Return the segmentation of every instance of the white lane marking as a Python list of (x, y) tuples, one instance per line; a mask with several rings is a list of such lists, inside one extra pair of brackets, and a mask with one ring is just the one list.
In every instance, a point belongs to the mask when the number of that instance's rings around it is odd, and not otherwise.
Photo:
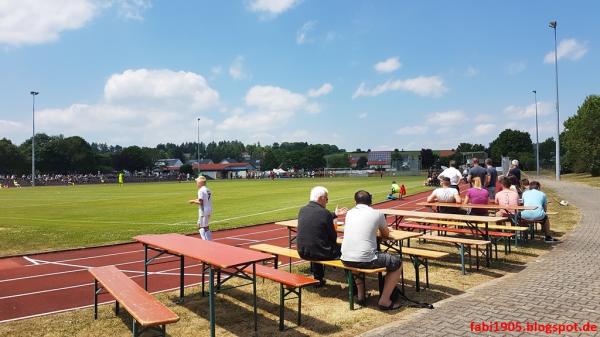
[(39, 263), (37, 261), (26, 256), (22, 257), (33, 265), (39, 265)]
[[(10, 279), (0, 280), (0, 283), (6, 282), (19, 281), (29, 279), (45, 277), (78, 272), (85, 271), (90, 267), (70, 264), (58, 261), (46, 261), (37, 259), (34, 261), (38, 262), (38, 265), (44, 265), (48, 264), (59, 265), (76, 268), (78, 269), (66, 271), (50, 273), (34, 275), (30, 276), (14, 278)], [(134, 261), (127, 261), (120, 263), (114, 265), (116, 266), (123, 266), (131, 264), (143, 263), (143, 260), (136, 260)], [(259, 241), (257, 240), (251, 240), (258, 242), (264, 242), (273, 241), (285, 238), (288, 236), (279, 236)], [(155, 259), (157, 260), (174, 258), (171, 256), (165, 256)], [(254, 242), (248, 243), (241, 243), (233, 246), (241, 246), (253, 244)], [(171, 262), (175, 262), (179, 260), (174, 260)], [(140, 253), (144, 250), (139, 250)], [(72, 261), (70, 260), (62, 260), (65, 261)], [(77, 259), (71, 259), (74, 260), (79, 260)]]

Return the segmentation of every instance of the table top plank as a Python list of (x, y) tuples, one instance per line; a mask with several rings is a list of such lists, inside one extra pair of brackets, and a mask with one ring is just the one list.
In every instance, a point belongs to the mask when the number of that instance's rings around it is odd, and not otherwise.
[(219, 268), (228, 268), (250, 263), (264, 261), (272, 259), (271, 255), (244, 248), (228, 245), (212, 241), (203, 240), (179, 234), (169, 234), (143, 235), (134, 237), (135, 240), (149, 246), (166, 250), (169, 252), (178, 254), (198, 260)]
[(390, 215), (406, 217), (417, 217), (433, 219), (455, 220), (459, 221), (488, 223), (489, 222), (505, 222), (509, 219), (505, 217), (489, 216), (481, 216), (471, 215), (453, 214), (441, 213), (429, 212), (413, 211), (393, 209), (381, 209), (380, 211), (386, 215)]
[[(395, 240), (403, 240), (418, 237), (422, 235), (422, 233), (405, 231), (399, 230), (395, 230), (390, 228), (390, 234), (384, 239)], [(274, 224), (284, 226), (290, 228), (298, 228), (298, 222), (296, 218), (292, 220), (278, 221)], [(344, 229), (344, 225), (337, 225), (336, 228), (337, 232), (343, 233)]]

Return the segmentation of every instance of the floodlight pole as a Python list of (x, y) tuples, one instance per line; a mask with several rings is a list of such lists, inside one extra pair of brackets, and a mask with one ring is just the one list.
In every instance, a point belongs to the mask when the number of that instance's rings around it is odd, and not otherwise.
[(559, 141), (560, 133), (560, 129), (559, 106), (559, 100), (558, 77), (557, 49), (557, 34), (556, 30), (557, 26), (557, 21), (552, 21), (548, 24), (550, 28), (554, 29), (555, 52), (554, 57), (555, 55), (555, 72), (556, 94), (556, 115), (557, 119), (556, 132), (556, 141), (555, 154), (556, 158), (555, 161), (556, 165), (555, 167), (556, 181), (560, 181), (560, 139)]
[(200, 141), (200, 118), (197, 118), (197, 174), (199, 174), (200, 170), (200, 145), (199, 147)]
[(537, 91), (533, 90), (534, 95), (535, 107), (535, 114), (536, 134), (536, 172), (539, 177), (540, 172), (540, 168), (539, 161), (540, 163), (539, 156), (539, 142), (538, 121), (538, 117), (537, 96)]
[(39, 94), (39, 92), (31, 91), (30, 93), (32, 96), (32, 171), (31, 184), (33, 188), (35, 185), (35, 96)]

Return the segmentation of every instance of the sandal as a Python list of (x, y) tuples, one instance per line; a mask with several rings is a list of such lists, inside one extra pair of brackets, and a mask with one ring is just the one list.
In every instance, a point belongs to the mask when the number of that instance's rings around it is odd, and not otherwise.
[(379, 309), (383, 311), (397, 310), (401, 308), (403, 306), (399, 303), (391, 302), (389, 306), (386, 306), (378, 305)]

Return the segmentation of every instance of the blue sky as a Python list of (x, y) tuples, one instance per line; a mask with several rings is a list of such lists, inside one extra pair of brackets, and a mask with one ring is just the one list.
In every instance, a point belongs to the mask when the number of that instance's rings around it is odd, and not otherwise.
[(153, 146), (159, 143), (195, 141), (197, 137), (197, 118), (201, 118), (200, 137), (203, 142), (238, 139), (246, 143), (296, 141), (334, 144), (347, 149), (449, 149), (461, 142), (489, 144), (505, 127), (529, 131), (535, 138), (535, 105), (532, 90), (537, 90), (540, 142), (555, 133), (554, 34), (547, 22), (557, 20), (561, 122), (574, 114), (587, 95), (600, 93), (600, 27), (597, 16), (600, 11), (600, 1), (387, 1), (247, 0), (215, 1), (87, 0), (9, 0), (0, 2), (0, 135), (18, 144), (31, 136), (31, 89), (41, 93), (36, 98), (36, 131), (50, 134), (79, 135), (90, 141), (112, 144)]

